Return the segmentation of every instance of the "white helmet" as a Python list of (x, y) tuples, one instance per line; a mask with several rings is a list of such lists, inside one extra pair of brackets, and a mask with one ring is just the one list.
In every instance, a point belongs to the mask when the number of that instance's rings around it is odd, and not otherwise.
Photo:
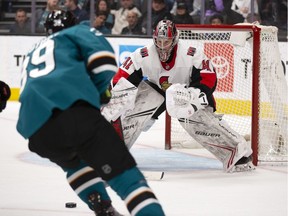
[(175, 25), (172, 21), (168, 20), (161, 20), (157, 25), (153, 33), (153, 41), (159, 56), (161, 62), (166, 62), (169, 58), (174, 47), (178, 42), (179, 38), (179, 35)]

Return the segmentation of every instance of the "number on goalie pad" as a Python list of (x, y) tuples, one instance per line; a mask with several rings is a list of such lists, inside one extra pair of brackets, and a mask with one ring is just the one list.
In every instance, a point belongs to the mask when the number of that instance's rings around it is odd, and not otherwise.
[(220, 115), (216, 115), (211, 107), (207, 107), (206, 109), (202, 109), (197, 112), (191, 117), (187, 119), (181, 118), (179, 121), (181, 125), (187, 132), (191, 136), (200, 144), (210, 152), (218, 159), (223, 163), (223, 168), (226, 172), (230, 171), (238, 160), (244, 156), (247, 157), (252, 154), (252, 150), (250, 146), (243, 137), (231, 128), (229, 126), (221, 117)]
[(130, 149), (145, 127), (150, 122), (151, 118), (164, 101), (164, 97), (148, 84), (142, 80), (138, 87), (138, 91), (135, 102), (135, 106), (132, 112), (131, 112), (126, 116), (121, 116), (121, 120), (124, 139), (126, 146)]
[(133, 110), (135, 103), (136, 96), (138, 89), (131, 83), (126, 79), (125, 78), (121, 78), (111, 91), (112, 96), (109, 103), (103, 106), (101, 110), (101, 114), (110, 122), (110, 121), (114, 121), (122, 115), (124, 115), (130, 111)]
[(208, 101), (205, 93), (204, 92), (200, 92), (200, 89), (189, 87), (191, 88), (187, 88), (186, 89), (185, 84), (172, 84), (166, 91), (166, 109), (170, 116), (178, 118), (187, 118), (191, 117), (194, 113), (200, 109), (204, 109), (208, 104)]

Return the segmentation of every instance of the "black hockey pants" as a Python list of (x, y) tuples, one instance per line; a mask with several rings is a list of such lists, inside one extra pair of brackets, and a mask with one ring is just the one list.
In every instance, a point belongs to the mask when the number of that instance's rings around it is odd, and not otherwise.
[(108, 180), (121, 173), (125, 170), (133, 167), (137, 164), (129, 151), (126, 147), (124, 143), (119, 137), (111, 125), (101, 114), (99, 110), (84, 102), (78, 103), (64, 111), (56, 110), (50, 119), (34, 134), (29, 139), (29, 149), (42, 157), (47, 158), (54, 162), (63, 168), (73, 168), (79, 165), (80, 160), (84, 161), (98, 173), (104, 180)]

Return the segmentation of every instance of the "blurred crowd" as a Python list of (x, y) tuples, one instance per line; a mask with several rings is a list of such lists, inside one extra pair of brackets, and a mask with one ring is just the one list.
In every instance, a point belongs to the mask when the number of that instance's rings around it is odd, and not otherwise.
[[(287, 33), (287, 0), (191, 0), (92, 0), (47, 0), (46, 8), (14, 8), (15, 18), (15, 23), (9, 27), (10, 33), (17, 34), (30, 34), (32, 33), (45, 34), (44, 23), (48, 13), (53, 10), (59, 8), (71, 11), (75, 16), (79, 23), (86, 24), (94, 27), (104, 34), (121, 35), (151, 35), (153, 29), (158, 21), (164, 19), (171, 19), (177, 24), (208, 24), (217, 25), (226, 24), (231, 25), (245, 22), (249, 23), (258, 22), (263, 25), (272, 25)], [(13, 0), (2, 0), (1, 13), (11, 12), (11, 4), (13, 4)]]

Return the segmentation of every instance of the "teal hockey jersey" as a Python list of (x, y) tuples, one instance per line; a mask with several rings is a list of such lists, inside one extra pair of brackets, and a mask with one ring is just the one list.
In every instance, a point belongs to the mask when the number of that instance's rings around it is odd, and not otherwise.
[(53, 109), (57, 108), (61, 110), (65, 110), (78, 100), (83, 100), (100, 109), (100, 96), (108, 87), (112, 78), (117, 70), (117, 66), (113, 49), (109, 43), (101, 33), (90, 27), (85, 25), (77, 25), (56, 33), (44, 39), (38, 43), (33, 48), (27, 55), (23, 63), (20, 93), (20, 101), (21, 105), (17, 125), (17, 130), (24, 138), (28, 138), (33, 134), (51, 117)]

